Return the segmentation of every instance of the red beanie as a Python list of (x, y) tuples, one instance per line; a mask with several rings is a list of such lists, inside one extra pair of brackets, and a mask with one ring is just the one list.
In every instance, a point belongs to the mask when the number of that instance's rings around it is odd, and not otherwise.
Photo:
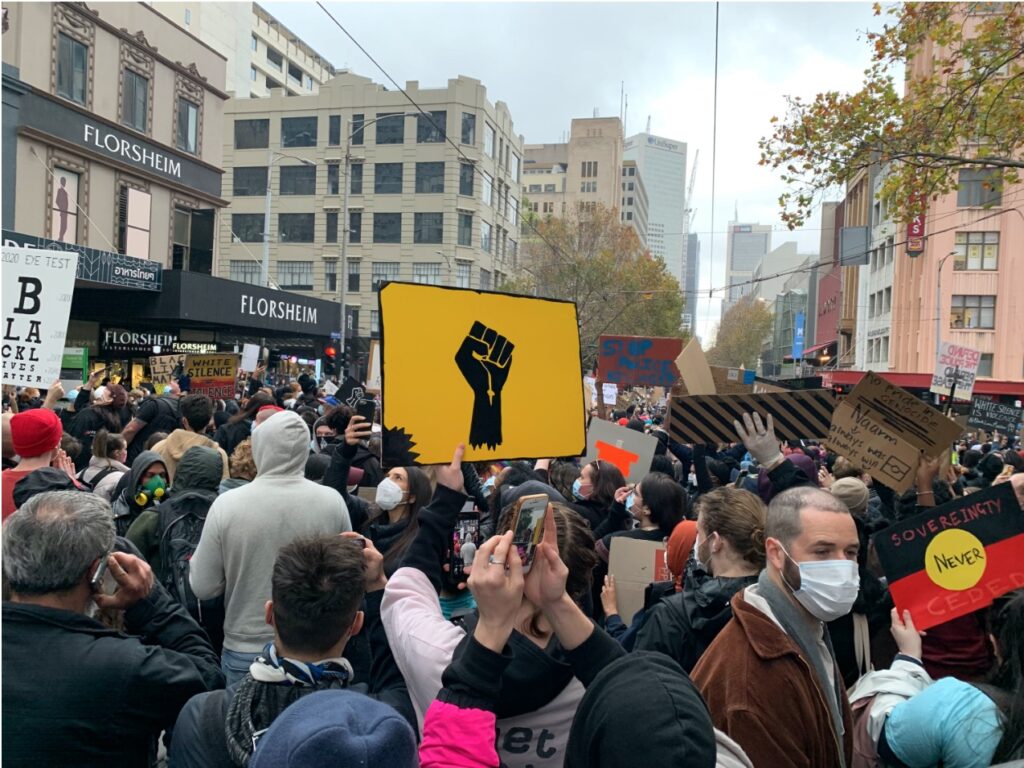
[(619, 426), (627, 426), (629, 422), (630, 421), (626, 418), (620, 418), (617, 422)]
[(10, 422), (12, 441), (15, 451), (21, 458), (29, 458), (39, 456), (55, 448), (59, 445), (62, 434), (62, 426), (59, 418), (53, 410), (39, 408), (21, 412), (13, 416)]

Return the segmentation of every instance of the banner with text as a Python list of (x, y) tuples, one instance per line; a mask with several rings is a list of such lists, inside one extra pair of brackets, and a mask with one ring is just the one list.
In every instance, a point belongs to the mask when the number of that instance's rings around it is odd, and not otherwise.
[(597, 378), (602, 381), (622, 385), (671, 387), (680, 376), (675, 361), (684, 347), (680, 338), (619, 336), (605, 335), (599, 338), (598, 369)]
[(916, 629), (924, 630), (988, 606), (996, 597), (1024, 586), (1024, 518), (1011, 483), (1003, 483), (968, 495), (891, 525), (872, 538), (889, 585), (889, 590), (899, 611), (910, 610)]
[(74, 290), (78, 258), (76, 253), (4, 246), (2, 250), (2, 292), (4, 327), (2, 350), (2, 380), (4, 384), (47, 388), (60, 377), (66, 333)]
[(968, 426), (977, 427), (990, 431), (997, 431), (1004, 435), (1016, 434), (1024, 416), (1024, 410), (1020, 407), (1002, 404), (989, 400), (978, 398), (973, 401), (971, 410), (967, 422)]
[(149, 362), (151, 381), (155, 387), (161, 387), (170, 383), (172, 379), (181, 375), (186, 363), (186, 355), (162, 355), (149, 357)]
[(210, 354), (206, 355), (190, 355), (186, 357), (185, 375), (190, 377), (190, 394), (204, 394), (214, 399), (233, 399), (235, 394), (237, 377), (240, 364), (240, 354)]
[(981, 353), (977, 350), (948, 342), (942, 342), (936, 362), (930, 392), (949, 397), (955, 378), (956, 384), (954, 398), (966, 401), (971, 400), (977, 369), (980, 361)]

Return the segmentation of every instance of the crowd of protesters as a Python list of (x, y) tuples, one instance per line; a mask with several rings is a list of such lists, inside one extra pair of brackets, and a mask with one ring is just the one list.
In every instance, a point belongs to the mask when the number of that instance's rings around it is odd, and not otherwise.
[[(666, 766), (868, 766), (969, 768), (1024, 761), (1024, 589), (997, 597), (991, 606), (922, 632), (894, 607), (870, 537), (903, 518), (1006, 481), (1024, 506), (1024, 453), (1012, 438), (970, 433), (939, 457), (921, 457), (912, 490), (898, 494), (816, 441), (778, 441), (771, 420), (745, 414), (732, 445), (684, 445), (670, 438), (661, 408), (641, 397), (612, 420), (658, 439), (649, 473), (632, 484), (613, 463), (562, 458), (471, 465), (460, 445), (441, 467), (384, 466), (379, 426), (331, 396), (307, 373), (280, 387), (266, 386), (257, 370), (236, 402), (191, 393), (188, 379), (132, 391), (95, 373), (79, 390), (5, 393), (3, 422), (3, 764), (42, 766), (402, 766), (508, 768)], [(610, 561), (617, 541), (663, 542), (670, 579), (649, 585), (642, 608), (624, 619)], [(526, 569), (511, 530), (522, 498), (548, 496), (542, 539)]]

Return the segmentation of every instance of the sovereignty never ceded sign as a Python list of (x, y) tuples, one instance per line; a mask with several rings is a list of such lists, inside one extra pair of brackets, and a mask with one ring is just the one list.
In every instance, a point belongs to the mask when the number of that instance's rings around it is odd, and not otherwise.
[(585, 420), (577, 313), (574, 303), (499, 293), (392, 282), (380, 288), (384, 457), (385, 465), (448, 463), (457, 444), (466, 443), (466, 461), (492, 460), (544, 456), (579, 456), (586, 449)]
[(916, 628), (924, 630), (990, 605), (996, 597), (1024, 586), (1024, 517), (1010, 483), (1001, 483), (893, 524), (873, 537), (873, 542), (888, 581), (890, 592), (899, 611), (910, 610)]

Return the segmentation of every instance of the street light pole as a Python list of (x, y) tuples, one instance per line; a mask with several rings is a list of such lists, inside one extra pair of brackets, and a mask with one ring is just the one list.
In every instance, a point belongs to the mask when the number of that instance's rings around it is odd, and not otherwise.
[(937, 272), (936, 298), (935, 341), (935, 359), (938, 360), (941, 353), (941, 322), (942, 318), (941, 305), (942, 298), (941, 289), (941, 277), (944, 264), (949, 257), (955, 254), (955, 250), (940, 259), (938, 263)]
[[(347, 320), (346, 302), (347, 276), (347, 246), (349, 238), (349, 217), (348, 208), (349, 204), (351, 151), (351, 135), (346, 135), (344, 153), (343, 196), (342, 212), (340, 262), (338, 269), (340, 316), (340, 336), (339, 345), (343, 359), (347, 360), (347, 334), (346, 330)], [(347, 364), (339, 370), (339, 381), (343, 382), (348, 373)], [(348, 134), (352, 121), (350, 117), (346, 123), (346, 134)]]
[(268, 142), (267, 177), (266, 181), (265, 206), (263, 233), (263, 249), (260, 285), (265, 288), (269, 288), (270, 248), (270, 226), (272, 202), (272, 188), (271, 184), (272, 174), (272, 168), (274, 161), (274, 153)]

